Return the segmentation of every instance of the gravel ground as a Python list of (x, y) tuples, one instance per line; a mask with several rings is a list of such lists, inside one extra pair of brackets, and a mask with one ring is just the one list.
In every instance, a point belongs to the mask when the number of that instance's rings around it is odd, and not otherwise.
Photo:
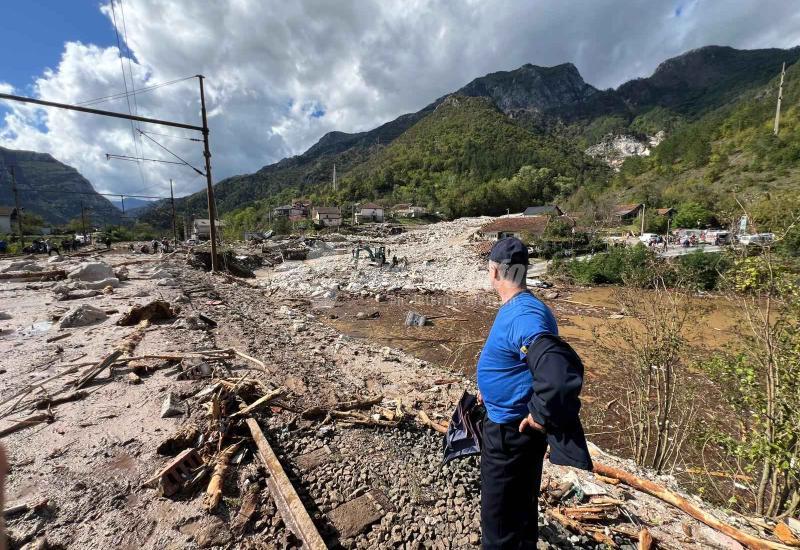
[[(384, 406), (425, 411), (435, 419), (446, 419), (464, 389), (474, 389), (473, 381), (391, 348), (348, 338), (297, 307), (296, 290), (253, 288), (186, 268), (180, 258), (116, 254), (99, 258), (113, 266), (144, 259), (148, 263), (128, 265), (129, 277), (110, 293), (61, 302), (52, 291), (58, 283), (2, 283), (3, 307), (10, 318), (0, 322), (0, 399), (5, 400), (21, 388), (64, 370), (64, 365), (80, 361), (97, 362), (134, 329), (113, 324), (130, 307), (159, 297), (182, 307), (179, 320), (152, 324), (135, 354), (152, 354), (234, 347), (266, 363), (269, 373), (253, 371), (245, 361), (229, 361), (230, 376), (258, 377), (266, 386), (286, 388), (283, 405), (259, 414), (258, 419), (324, 538), (332, 548), (474, 548), (480, 544), (477, 458), (470, 458), (441, 466), (441, 436), (410, 421), (395, 428), (352, 428), (335, 421), (306, 421), (292, 411), (367, 396), (382, 395)], [(13, 462), (8, 485), (8, 504), (48, 500), (48, 507), (12, 518), (9, 522), (14, 548), (96, 548), (99, 544), (116, 548), (294, 548), (299, 544), (285, 527), (266, 486), (266, 475), (252, 448), (226, 477), (223, 501), (213, 515), (202, 509), (202, 490), (167, 499), (141, 484), (170, 460), (156, 451), (161, 442), (186, 425), (208, 426), (206, 408), (191, 396), (209, 384), (208, 380), (176, 380), (174, 369), (157, 369), (134, 386), (127, 382), (128, 370), (120, 368), (100, 377), (87, 398), (54, 407), (55, 421), (12, 434), (3, 439)], [(621, 487), (602, 484), (611, 496), (625, 501), (628, 514), (650, 527), (654, 536), (664, 548), (703, 548), (730, 543), (657, 500)], [(373, 491), (386, 500), (381, 518), (361, 532), (345, 538), (336, 532), (332, 520), (342, 505)], [(110, 312), (107, 319), (66, 331), (71, 335), (51, 344), (45, 340), (65, 332), (49, 324), (52, 317), (82, 303)], [(596, 548), (596, 543), (543, 521), (540, 548)], [(190, 404), (188, 417), (160, 419), (161, 402), (169, 391)], [(567, 470), (546, 464), (545, 482), (563, 480)], [(244, 501), (254, 497), (255, 513), (248, 522), (239, 521)], [(218, 323), (213, 330), (188, 321), (201, 312)], [(3, 420), (3, 427), (31, 412), (21, 409)], [(475, 219), (452, 233), (461, 240)], [(314, 453), (325, 453), (324, 461), (308, 464)], [(605, 456), (606, 461), (632, 469), (630, 464)], [(441, 233), (428, 239), (433, 253)], [(594, 479), (590, 473), (579, 473), (579, 480)], [(674, 480), (663, 478), (657, 481), (674, 487)], [(444, 377), (455, 381), (443, 385), (435, 382)], [(44, 538), (49, 546), (36, 546)]]

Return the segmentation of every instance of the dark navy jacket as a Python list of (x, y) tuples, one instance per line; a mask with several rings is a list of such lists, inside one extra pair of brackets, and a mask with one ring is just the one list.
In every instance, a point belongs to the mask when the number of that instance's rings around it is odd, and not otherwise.
[(592, 464), (579, 416), (581, 403), (579, 397), (583, 382), (584, 368), (582, 362), (576, 352), (565, 342), (557, 336), (550, 334), (542, 334), (537, 337), (527, 349), (527, 362), (533, 377), (533, 394), (528, 404), (528, 410), (535, 421), (545, 427), (550, 451), (550, 460), (553, 464), (569, 466), (592, 471)]

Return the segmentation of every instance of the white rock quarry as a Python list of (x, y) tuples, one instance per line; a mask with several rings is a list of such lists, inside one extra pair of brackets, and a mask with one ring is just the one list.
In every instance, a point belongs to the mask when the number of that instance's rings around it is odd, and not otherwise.
[(106, 263), (100, 262), (87, 262), (81, 264), (67, 275), (69, 279), (84, 281), (101, 281), (101, 280), (115, 277), (112, 267)]
[(645, 140), (633, 135), (617, 135), (609, 134), (605, 136), (601, 142), (591, 146), (585, 150), (586, 154), (593, 157), (600, 158), (606, 162), (614, 170), (619, 171), (626, 158), (633, 156), (649, 156), (651, 152), (652, 148), (656, 147), (665, 138), (665, 131), (660, 131), (653, 136), (648, 136)]

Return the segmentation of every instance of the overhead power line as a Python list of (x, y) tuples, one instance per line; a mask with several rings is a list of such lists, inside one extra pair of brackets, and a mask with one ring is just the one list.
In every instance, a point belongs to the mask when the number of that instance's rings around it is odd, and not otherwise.
[(76, 105), (82, 105), (87, 106), (97, 104), (116, 99), (120, 99), (129, 95), (146, 93), (160, 88), (187, 80), (197, 78), (193, 75), (169, 81), (156, 84), (142, 88), (100, 97), (76, 103)]

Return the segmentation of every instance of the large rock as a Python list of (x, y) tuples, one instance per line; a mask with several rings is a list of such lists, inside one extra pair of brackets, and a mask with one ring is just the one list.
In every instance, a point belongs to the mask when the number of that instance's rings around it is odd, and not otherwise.
[(100, 281), (115, 277), (113, 270), (108, 264), (101, 262), (87, 262), (82, 264), (68, 274), (68, 278), (83, 281)]
[(4, 273), (21, 271), (30, 272), (36, 272), (44, 270), (41, 266), (39, 266), (34, 262), (30, 260), (22, 260), (13, 262), (8, 266), (1, 271)]
[(81, 304), (67, 312), (61, 319), (59, 323), (60, 328), (69, 328), (89, 325), (97, 322), (106, 320), (108, 316), (103, 310), (87, 304)]

